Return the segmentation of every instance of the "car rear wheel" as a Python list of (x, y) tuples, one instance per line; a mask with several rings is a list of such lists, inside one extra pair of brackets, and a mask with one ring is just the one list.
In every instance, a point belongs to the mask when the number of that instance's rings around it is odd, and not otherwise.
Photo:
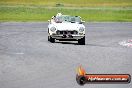
[(50, 37), (48, 35), (48, 41), (50, 41)]
[(85, 45), (85, 35), (84, 37), (78, 40), (78, 44), (81, 45)]

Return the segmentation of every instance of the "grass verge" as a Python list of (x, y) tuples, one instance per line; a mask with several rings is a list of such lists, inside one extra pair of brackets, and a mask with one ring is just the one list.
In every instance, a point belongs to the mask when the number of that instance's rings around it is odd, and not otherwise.
[(56, 7), (52, 8), (35, 6), (21, 6), (17, 5), (13, 6), (3, 5), (4, 6), (0, 6), (0, 19), (1, 23), (3, 21), (46, 21), (52, 17), (50, 16), (56, 15), (56, 13), (60, 12), (64, 14), (73, 15), (77, 15), (81, 16), (83, 20), (88, 21), (94, 21), (98, 22), (107, 21), (122, 22), (120, 21), (127, 22), (132, 22), (132, 8), (123, 8), (119, 9), (109, 8), (83, 8), (85, 9), (77, 8), (70, 8)]
[(59, 6), (70, 7), (68, 6), (73, 7), (96, 7), (100, 6), (111, 7), (128, 7), (132, 6), (132, 0), (0, 0), (0, 3), (14, 5), (20, 4), (29, 5), (40, 5), (53, 7), (55, 6)]

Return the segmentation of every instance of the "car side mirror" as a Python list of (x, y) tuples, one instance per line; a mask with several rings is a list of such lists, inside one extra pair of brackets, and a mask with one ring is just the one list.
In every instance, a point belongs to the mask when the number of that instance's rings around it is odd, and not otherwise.
[(85, 23), (85, 21), (81, 21), (81, 23)]
[(85, 21), (81, 21), (80, 24), (86, 23), (85, 22)]
[(51, 24), (51, 20), (48, 20), (49, 24)]

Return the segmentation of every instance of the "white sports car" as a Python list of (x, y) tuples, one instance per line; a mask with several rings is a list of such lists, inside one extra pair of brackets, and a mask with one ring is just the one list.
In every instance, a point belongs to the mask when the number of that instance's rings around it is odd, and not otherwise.
[(78, 41), (78, 44), (83, 45), (85, 45), (85, 26), (83, 25), (84, 21), (82, 21), (80, 16), (73, 16), (67, 15), (63, 15), (60, 13), (59, 13), (55, 16), (53, 16), (51, 20), (47, 20), (49, 21), (48, 30), (48, 42), (49, 40), (52, 44), (53, 42), (54, 44), (55, 40), (64, 41)]

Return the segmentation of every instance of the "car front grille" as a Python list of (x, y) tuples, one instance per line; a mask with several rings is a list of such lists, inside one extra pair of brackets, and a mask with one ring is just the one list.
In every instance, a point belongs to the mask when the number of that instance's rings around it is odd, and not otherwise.
[(73, 31), (59, 31), (59, 29), (56, 33), (56, 34), (61, 35), (66, 35), (75, 34), (75, 35), (79, 33), (75, 30)]

